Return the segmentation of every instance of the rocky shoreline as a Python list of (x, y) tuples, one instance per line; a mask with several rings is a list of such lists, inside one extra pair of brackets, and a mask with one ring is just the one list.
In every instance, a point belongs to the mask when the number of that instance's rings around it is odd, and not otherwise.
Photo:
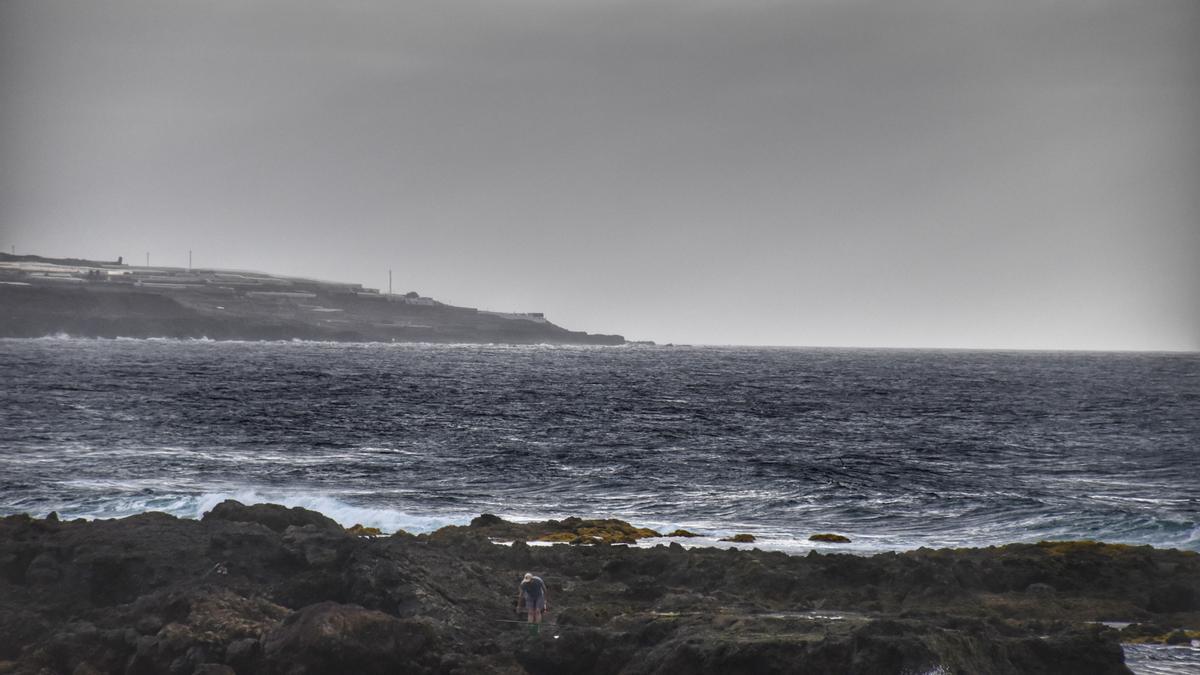
[[(0, 673), (246, 674), (389, 673), (991, 673), (1126, 674), (1121, 642), (1191, 641), (1200, 627), (1200, 553), (1087, 542), (1048, 542), (976, 549), (920, 550), (871, 556), (783, 553), (669, 545), (641, 548), (602, 542), (623, 532), (636, 539), (643, 530), (618, 521), (565, 520), (517, 525), (486, 514), (465, 527), (448, 527), (427, 535), (372, 536), (365, 528), (350, 532), (324, 515), (302, 509), (225, 502), (197, 521), (152, 512), (118, 520), (66, 522), (18, 515), (0, 519)], [(526, 570), (545, 578), (552, 610), (540, 632), (533, 634), (514, 612), (515, 585)], [(574, 543), (530, 546), (535, 539)], [(511, 546), (495, 546), (494, 539), (516, 540)], [(1099, 622), (1129, 623), (1121, 631)]]

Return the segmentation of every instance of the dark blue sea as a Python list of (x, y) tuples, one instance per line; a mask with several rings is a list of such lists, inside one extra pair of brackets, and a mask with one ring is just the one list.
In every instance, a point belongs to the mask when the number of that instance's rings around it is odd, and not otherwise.
[(761, 547), (806, 552), (812, 532), (835, 532), (852, 537), (851, 552), (1083, 538), (1200, 550), (1200, 354), (1072, 353), (655, 347), (534, 347), (180, 341), (49, 338), (0, 342), (0, 514), (57, 512), (64, 517), (116, 517), (153, 509), (194, 518), (224, 498), (310, 506), (343, 522), (420, 532), (489, 512), (516, 519), (609, 515), (660, 529), (686, 528), (706, 534), (703, 544), (739, 531), (756, 534)]

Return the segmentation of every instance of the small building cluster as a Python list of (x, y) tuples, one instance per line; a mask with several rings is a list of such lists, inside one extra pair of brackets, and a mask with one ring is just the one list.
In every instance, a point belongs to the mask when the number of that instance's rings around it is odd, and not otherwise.
[(469, 307), (453, 307), (413, 292), (399, 294), (387, 293), (355, 283), (333, 282), (301, 277), (287, 277), (247, 271), (151, 266), (129, 266), (120, 259), (114, 262), (19, 256), (0, 253), (0, 285), (78, 287), (97, 292), (145, 292), (169, 295), (189, 306), (210, 308), (215, 311), (230, 312), (241, 306), (249, 312), (265, 303), (272, 305), (273, 311), (325, 315), (322, 323), (346, 323), (343, 312), (353, 313), (380, 325), (412, 324), (411, 318), (402, 321), (392, 316), (398, 311), (405, 313), (398, 305), (410, 307), (419, 315), (427, 309), (440, 308), (460, 314), (475, 314), (507, 320), (548, 324), (544, 314), (539, 312), (521, 313), (484, 311)]
[(548, 323), (543, 312), (528, 312), (524, 313), (508, 312), (497, 312), (493, 311), (479, 310), (480, 314), (496, 317), (509, 320), (519, 320), (530, 321), (536, 323)]
[(299, 277), (286, 277), (255, 272), (167, 267), (134, 267), (118, 262), (110, 263), (90, 261), (54, 261), (28, 256), (3, 256), (0, 260), (0, 283), (22, 285), (118, 285), (122, 287), (181, 293), (194, 293), (243, 296), (260, 300), (310, 300), (322, 296), (350, 296), (423, 306), (437, 306), (439, 302), (412, 292), (405, 294), (386, 294), (358, 283), (333, 282)]

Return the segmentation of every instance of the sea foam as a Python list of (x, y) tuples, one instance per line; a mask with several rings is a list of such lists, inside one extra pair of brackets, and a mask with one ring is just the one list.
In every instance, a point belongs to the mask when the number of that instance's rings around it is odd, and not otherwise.
[(417, 515), (390, 508), (355, 505), (333, 496), (313, 492), (264, 490), (253, 488), (243, 488), (192, 494), (171, 494), (115, 491), (101, 498), (94, 494), (79, 499), (59, 501), (40, 500), (6, 505), (5, 511), (29, 513), (41, 518), (54, 511), (63, 519), (83, 518), (87, 520), (121, 518), (152, 511), (165, 513), (182, 518), (198, 519), (223, 501), (230, 499), (246, 504), (269, 503), (318, 511), (346, 527), (358, 524), (379, 529), (388, 534), (403, 530), (412, 533), (427, 533), (447, 525), (466, 525), (473, 516), (469, 514)]

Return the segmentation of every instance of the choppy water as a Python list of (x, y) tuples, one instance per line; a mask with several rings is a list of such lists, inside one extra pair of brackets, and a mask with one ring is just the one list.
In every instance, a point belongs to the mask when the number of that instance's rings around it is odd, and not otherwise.
[(1200, 671), (1200, 644), (1174, 646), (1152, 645), (1124, 645), (1126, 664), (1136, 675), (1194, 675)]
[(758, 534), (766, 546), (804, 550), (809, 533), (832, 530), (853, 537), (852, 551), (1067, 538), (1089, 538), (1200, 550), (1200, 354), (1133, 354), (639, 347), (591, 348), (42, 339), (0, 341), (0, 511), (108, 518), (152, 509), (194, 517), (225, 497), (311, 506), (343, 521), (421, 532), (489, 511), (517, 519), (606, 514), (661, 528), (685, 527), (716, 537), (742, 531)]

